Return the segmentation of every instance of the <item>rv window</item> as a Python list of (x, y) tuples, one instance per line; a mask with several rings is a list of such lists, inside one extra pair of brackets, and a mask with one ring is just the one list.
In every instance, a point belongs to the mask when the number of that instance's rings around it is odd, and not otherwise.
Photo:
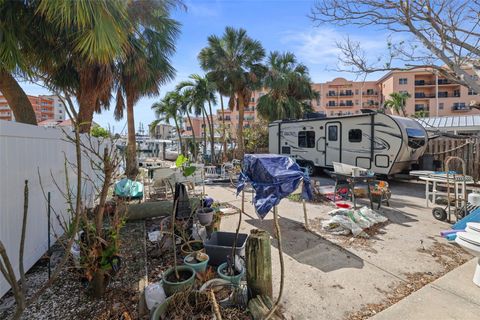
[(331, 141), (337, 141), (338, 137), (338, 126), (334, 125), (328, 127), (328, 140)]
[(308, 148), (314, 148), (315, 146), (315, 132), (313, 131), (299, 131), (298, 136), (298, 145), (299, 147)]
[(291, 150), (290, 147), (286, 146), (282, 146), (282, 148), (281, 153), (284, 154), (291, 154)]
[(425, 135), (424, 131), (419, 129), (407, 128), (406, 131), (407, 131), (408, 139), (408, 146), (414, 149), (420, 148), (421, 147), (425, 145)]
[(362, 140), (362, 131), (359, 129), (351, 129), (349, 132), (349, 142), (361, 142)]

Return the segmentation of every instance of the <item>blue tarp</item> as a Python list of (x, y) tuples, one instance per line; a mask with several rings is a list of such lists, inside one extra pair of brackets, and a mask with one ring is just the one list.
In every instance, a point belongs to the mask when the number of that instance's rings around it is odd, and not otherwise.
[(253, 189), (255, 190), (254, 203), (255, 208), (260, 218), (263, 219), (273, 207), (279, 204), (280, 200), (289, 195), (297, 189), (301, 181), (303, 181), (302, 192), (303, 199), (312, 199), (312, 191), (309, 177), (304, 173), (298, 164), (289, 157), (285, 156), (268, 154), (248, 154), (244, 156), (242, 172), (239, 177), (239, 183), (237, 187), (237, 196), (244, 188), (247, 182), (252, 184)]

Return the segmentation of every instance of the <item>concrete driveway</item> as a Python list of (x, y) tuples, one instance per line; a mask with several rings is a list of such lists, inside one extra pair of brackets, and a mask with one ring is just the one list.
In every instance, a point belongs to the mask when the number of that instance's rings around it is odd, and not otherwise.
[[(425, 275), (434, 278), (444, 274), (457, 265), (459, 260), (465, 261), (471, 257), (462, 250), (439, 237), (439, 231), (451, 228), (449, 224), (437, 221), (432, 217), (431, 210), (424, 207), (424, 184), (391, 182), (392, 196), (390, 208), (381, 207), (380, 211), (391, 221), (370, 239), (351, 239), (344, 236), (334, 236), (318, 229), (319, 234), (314, 234), (304, 231), (302, 204), (285, 199), (279, 205), (280, 224), (282, 233), (286, 272), (284, 295), (282, 301), (288, 319), (357, 319), (351, 315), (364, 309), (368, 305), (381, 303), (401, 285), (412, 281), (412, 275)], [(248, 234), (250, 229), (259, 228), (267, 230), (273, 235), (273, 225), (271, 212), (263, 221), (258, 218), (251, 203), (252, 194), (246, 193), (245, 214), (240, 231)], [(226, 186), (213, 185), (206, 188), (207, 193), (217, 201), (230, 203), (240, 208), (242, 200), (234, 195), (234, 189)], [(308, 215), (312, 225), (319, 225), (319, 220), (328, 218), (327, 213), (334, 208), (332, 204), (321, 204), (307, 203)], [(276, 241), (272, 239), (272, 252), (274, 283), (274, 291), (278, 292), (280, 274)], [(238, 215), (224, 217), (221, 227), (222, 231), (235, 231), (238, 219)], [(333, 184), (331, 180), (322, 177), (321, 185)], [(359, 204), (367, 204), (361, 198)]]

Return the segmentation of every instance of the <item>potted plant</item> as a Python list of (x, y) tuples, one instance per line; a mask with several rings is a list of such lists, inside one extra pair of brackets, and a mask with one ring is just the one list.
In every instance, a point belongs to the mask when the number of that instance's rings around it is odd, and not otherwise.
[(198, 209), (197, 208), (196, 214), (200, 224), (203, 226), (207, 226), (211, 225), (213, 219), (214, 213), (214, 209), (209, 207), (203, 207)]
[[(171, 221), (171, 232), (173, 247), (174, 266), (168, 269), (164, 274), (162, 280), (164, 289), (167, 296), (171, 296), (174, 293), (192, 288), (195, 280), (195, 269), (187, 265), (177, 266), (177, 254), (175, 236), (176, 238), (175, 229), (177, 223), (176, 218), (176, 213), (179, 201), (175, 199), (172, 212)], [(176, 162), (176, 166), (182, 170), (184, 177), (194, 173), (195, 167), (189, 166), (188, 159), (183, 155), (178, 155)], [(184, 233), (184, 230), (180, 230), (181, 233)]]
[(182, 244), (181, 249), (181, 251), (184, 256), (188, 256), (190, 254), (197, 252), (203, 252), (204, 250), (204, 246), (203, 241), (199, 240), (193, 240), (189, 241), (186, 241)]
[(203, 292), (210, 290), (212, 290), (219, 305), (225, 308), (229, 307), (231, 304), (232, 298), (234, 294), (235, 287), (230, 281), (223, 279), (216, 278), (209, 280), (202, 285), (198, 291)]
[(228, 262), (224, 262), (218, 267), (217, 272), (222, 279), (229, 281), (233, 284), (239, 285), (241, 280), (245, 273), (245, 269), (244, 266), (240, 267), (240, 272), (237, 267), (231, 266), (230, 266)]
[(193, 287), (195, 280), (195, 269), (190, 266), (184, 265), (178, 266), (174, 265), (174, 267), (169, 268), (164, 274), (162, 280), (163, 287), (167, 298), (177, 292), (184, 291)]
[(186, 265), (192, 267), (197, 272), (205, 272), (206, 270), (209, 259), (208, 255), (202, 252), (198, 251), (197, 251), (187, 255), (184, 259), (185, 266)]

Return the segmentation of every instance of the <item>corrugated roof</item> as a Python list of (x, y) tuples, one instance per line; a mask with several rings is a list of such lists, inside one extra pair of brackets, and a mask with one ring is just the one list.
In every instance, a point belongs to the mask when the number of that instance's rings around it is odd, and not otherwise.
[(454, 116), (434, 117), (422, 118), (416, 119), (421, 125), (427, 129), (437, 129), (466, 130), (480, 130), (480, 115), (465, 115), (463, 116)]

